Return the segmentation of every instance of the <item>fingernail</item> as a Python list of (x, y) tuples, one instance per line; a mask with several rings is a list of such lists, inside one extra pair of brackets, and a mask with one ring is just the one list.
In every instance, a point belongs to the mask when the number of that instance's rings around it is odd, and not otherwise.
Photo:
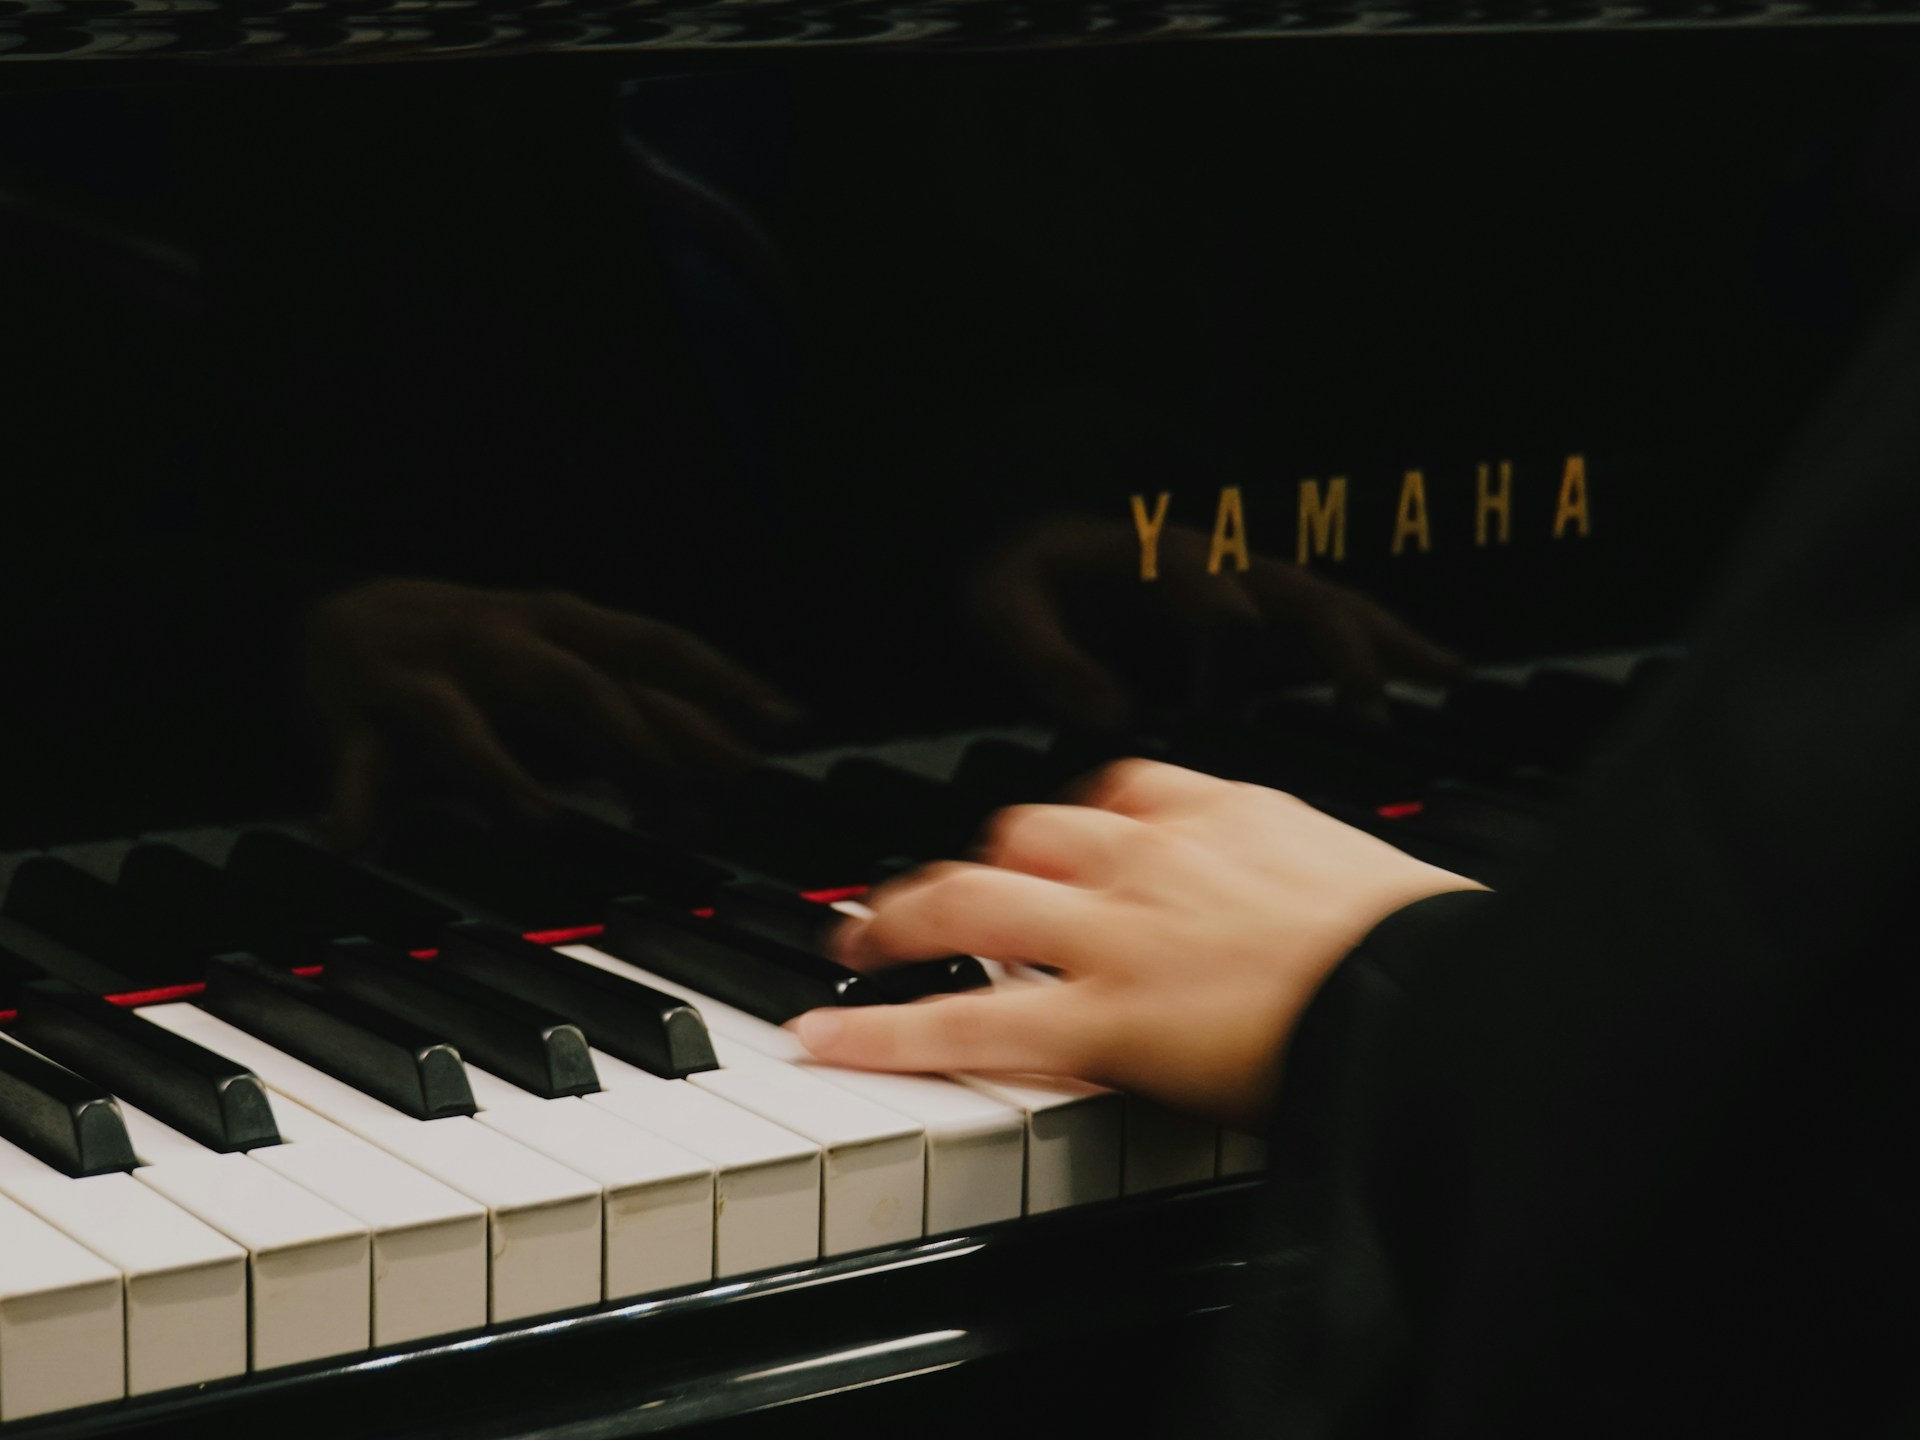
[(844, 1017), (829, 1009), (822, 1009), (805, 1013), (790, 1022), (790, 1026), (803, 1045), (816, 1054), (821, 1053), (836, 1042), (844, 1030)]

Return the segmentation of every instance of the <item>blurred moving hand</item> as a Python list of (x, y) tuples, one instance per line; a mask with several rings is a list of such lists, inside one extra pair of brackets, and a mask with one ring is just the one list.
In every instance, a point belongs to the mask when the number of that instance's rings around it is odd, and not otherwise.
[(836, 935), (836, 954), (860, 970), (958, 952), (1050, 969), (1057, 975), (983, 994), (943, 997), (907, 1005), (815, 1010), (792, 1022), (801, 1040), (824, 1061), (883, 1070), (990, 1071), (1073, 1076), (1144, 1095), (1223, 1123), (1256, 1128), (1271, 1098), (1286, 1038), (1320, 983), (1375, 924), (1406, 903), (1450, 890), (1485, 888), (1333, 820), (1287, 794), (1134, 759), (1095, 776), (1080, 804), (1015, 806), (995, 817), (978, 863), (943, 862), (891, 883), (869, 898), (874, 918), (848, 922)]
[(407, 758), (438, 768), (520, 817), (534, 821), (552, 813), (552, 803), (500, 736), (500, 722), (527, 722), (559, 733), (640, 780), (672, 789), (693, 773), (742, 769), (755, 759), (736, 727), (765, 729), (792, 721), (795, 711), (776, 691), (690, 633), (667, 623), (602, 607), (568, 594), (487, 590), (426, 579), (392, 578), (365, 583), (320, 601), (306, 617), (304, 677), (307, 695), (321, 723), (332, 760), (330, 827), (334, 842), (348, 848), (364, 843), (375, 826), (394, 765)]
[(1123, 522), (1060, 514), (1022, 528), (992, 552), (974, 572), (967, 602), (973, 614), (1041, 701), (1065, 721), (1102, 730), (1124, 728), (1135, 702), (1112, 668), (1096, 657), (1090, 617), (1121, 622), (1143, 602), (1165, 608), (1202, 650), (1213, 640), (1298, 636), (1333, 680), (1339, 702), (1355, 714), (1384, 718), (1383, 689), (1389, 677), (1441, 684), (1458, 676), (1462, 662), (1363, 595), (1295, 565), (1255, 555), (1247, 572), (1206, 573), (1210, 538), (1192, 528), (1169, 526), (1160, 535), (1156, 581), (1140, 579), (1140, 543), (1134, 528)]

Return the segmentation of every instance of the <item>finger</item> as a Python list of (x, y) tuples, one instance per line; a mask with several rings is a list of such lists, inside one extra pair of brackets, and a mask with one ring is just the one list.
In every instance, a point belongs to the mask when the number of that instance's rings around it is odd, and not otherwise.
[(867, 898), (874, 915), (868, 920), (851, 920), (833, 934), (835, 957), (856, 970), (907, 960), (936, 958), (957, 953), (982, 955), (993, 959), (1073, 969), (1073, 938), (1084, 929), (1085, 892), (1027, 875), (968, 862), (939, 862), (889, 885)]
[(1064, 985), (1004, 994), (947, 997), (906, 1005), (814, 1010), (796, 1018), (791, 1028), (814, 1055), (837, 1064), (870, 1069), (949, 1072), (1008, 1072), (1065, 1075), (1087, 1074), (1097, 1046), (1085, 1013), (1087, 1008), (1071, 985)]
[(1001, 645), (1008, 660), (1046, 706), (1069, 722), (1099, 730), (1119, 729), (1127, 723), (1132, 707), (1126, 692), (1113, 673), (1073, 640), (1042, 576), (1031, 570), (1001, 568), (976, 589), (975, 611), (991, 636)]
[(692, 634), (665, 622), (608, 609), (571, 596), (555, 596), (544, 601), (543, 624), (551, 639), (622, 679), (673, 692), (697, 704), (747, 714), (767, 725), (788, 726), (800, 719), (799, 708), (772, 686)]
[(1075, 798), (1081, 805), (1142, 821), (1163, 820), (1209, 806), (1235, 792), (1230, 782), (1158, 761), (1134, 758), (1110, 764), (1085, 783)]
[(353, 729), (338, 740), (334, 746), (329, 810), (322, 823), (322, 831), (331, 846), (343, 852), (357, 851), (368, 843), (377, 824), (390, 772), (390, 755), (387, 742), (378, 731), (369, 726)]
[(981, 863), (1063, 883), (1088, 886), (1103, 884), (1115, 870), (1117, 852), (1141, 822), (1112, 812), (1079, 806), (1047, 805), (1018, 805), (999, 811), (991, 820), (978, 856)]
[(759, 753), (733, 733), (721, 720), (689, 701), (666, 692), (643, 686), (628, 686), (628, 694), (661, 739), (677, 756), (703, 769), (726, 774), (742, 774), (760, 762)]
[(395, 696), (392, 711), (395, 721), (438, 767), (468, 781), (524, 819), (539, 821), (550, 818), (557, 809), (530, 775), (513, 759), (474, 700), (449, 677), (436, 676), (410, 679)]

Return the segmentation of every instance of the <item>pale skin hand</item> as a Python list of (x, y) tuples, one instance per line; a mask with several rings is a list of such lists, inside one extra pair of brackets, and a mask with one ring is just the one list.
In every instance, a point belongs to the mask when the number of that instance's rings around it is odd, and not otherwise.
[(331, 836), (345, 849), (364, 842), (376, 824), (392, 771), (409, 755), (434, 766), (521, 819), (538, 820), (552, 813), (553, 804), (509, 748), (497, 728), (502, 719), (530, 720), (564, 733), (630, 776), (670, 782), (693, 772), (744, 769), (756, 758), (739, 733), (744, 728), (772, 729), (791, 721), (797, 712), (776, 691), (697, 637), (666, 622), (607, 608), (566, 593), (490, 590), (425, 579), (395, 578), (367, 582), (321, 601), (307, 617), (304, 660), (306, 693), (323, 729), (332, 759)]
[(838, 958), (860, 969), (960, 952), (1052, 969), (1062, 981), (896, 1006), (812, 1011), (792, 1023), (801, 1040), (824, 1061), (871, 1069), (1032, 1073), (1077, 1077), (1143, 1095), (1224, 1124), (1257, 1128), (1270, 1101), (1285, 1039), (1326, 974), (1385, 916), (1416, 899), (1484, 886), (1417, 860), (1280, 792), (1132, 759), (1098, 774), (1077, 805), (1020, 805), (994, 818), (979, 863), (941, 863), (887, 885), (869, 899), (875, 918), (848, 922), (835, 936)]

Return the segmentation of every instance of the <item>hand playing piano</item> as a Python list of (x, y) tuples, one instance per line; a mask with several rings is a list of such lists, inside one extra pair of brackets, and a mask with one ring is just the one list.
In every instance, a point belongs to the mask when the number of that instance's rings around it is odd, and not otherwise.
[(1384, 714), (1383, 687), (1389, 677), (1443, 684), (1459, 676), (1462, 661), (1362, 595), (1301, 567), (1256, 554), (1243, 574), (1227, 565), (1218, 576), (1206, 573), (1211, 540), (1197, 529), (1169, 525), (1160, 535), (1154, 582), (1141, 580), (1141, 542), (1128, 523), (1058, 514), (1019, 530), (976, 567), (969, 590), (969, 609), (1037, 697), (1062, 719), (1103, 731), (1126, 727), (1136, 699), (1100, 655), (1135, 641), (1146, 610), (1163, 609), (1187, 634), (1204, 687), (1219, 677), (1207, 675), (1294, 638), (1334, 681), (1338, 701), (1363, 718)]
[(904, 1005), (812, 1011), (792, 1023), (802, 1041), (824, 1061), (871, 1069), (1014, 1072), (1072, 1076), (1127, 1090), (1227, 1124), (1254, 1128), (1270, 1100), (1286, 1037), (1325, 975), (1387, 914), (1418, 899), (1450, 890), (1485, 888), (1337, 822), (1287, 794), (1132, 759), (1095, 776), (1080, 804), (1014, 806), (995, 818), (977, 863), (946, 862), (902, 878), (871, 896), (873, 919), (848, 922), (835, 937), (839, 959), (860, 970), (960, 951), (1054, 972), (986, 994), (945, 997)]
[(738, 732), (789, 723), (795, 711), (776, 691), (698, 638), (672, 624), (599, 606), (569, 594), (489, 590), (424, 579), (394, 578), (371, 581), (327, 598), (308, 614), (305, 633), (305, 688), (329, 746), (332, 765), (330, 827), (335, 843), (351, 849), (369, 838), (396, 763), (414, 759), (436, 767), (525, 820), (550, 815), (552, 802), (502, 737), (502, 725), (519, 724), (559, 733), (624, 775), (670, 789), (691, 774), (742, 770), (756, 758)]

